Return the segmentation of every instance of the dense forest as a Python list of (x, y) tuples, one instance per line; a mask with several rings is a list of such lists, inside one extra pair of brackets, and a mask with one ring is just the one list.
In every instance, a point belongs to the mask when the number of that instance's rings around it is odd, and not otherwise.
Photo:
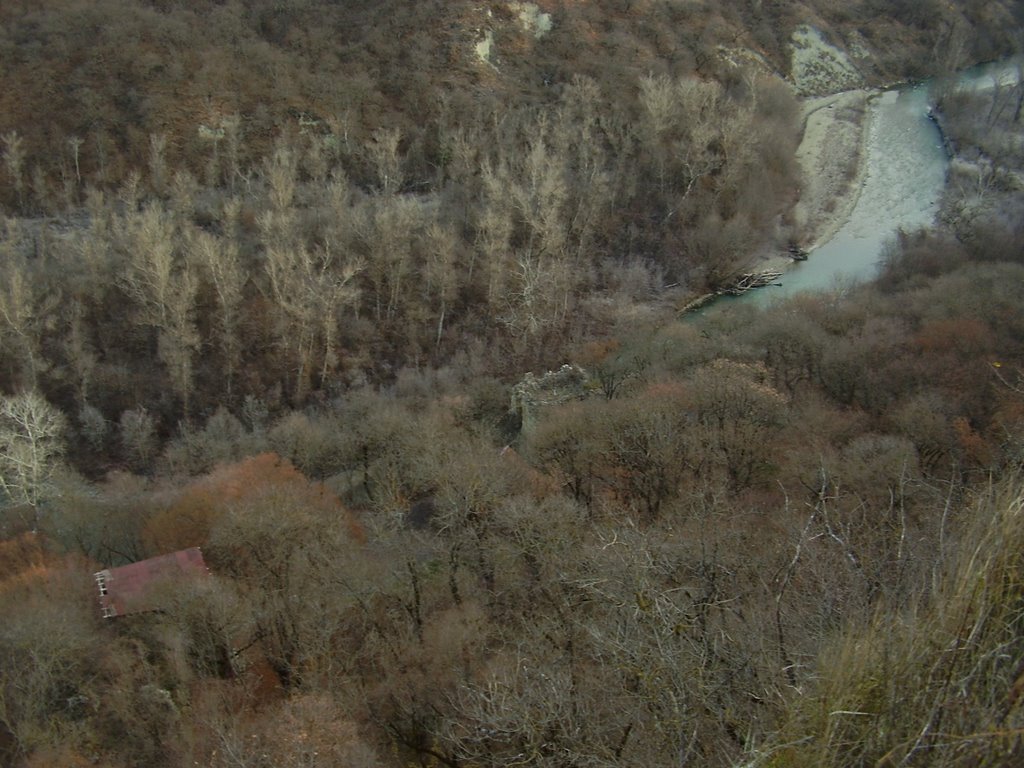
[[(1013, 765), (1024, 759), (1024, 524), (1024, 157), (1020, 83), (968, 94), (942, 79), (964, 65), (1021, 51), (1021, 2), (482, 2), (191, 0), (46, 0), (0, 5), (0, 653), (0, 764), (19, 766), (308, 766)], [(691, 298), (721, 289), (759, 258), (812, 238), (793, 212), (803, 186), (797, 155), (807, 94), (791, 75), (790, 46), (799, 25), (812, 25), (855, 61), (864, 87), (935, 76), (935, 113), (953, 157), (935, 228), (893, 236), (874, 282), (799, 296), (782, 303), (679, 316)], [(108, 619), (101, 616), (92, 573), (198, 545), (211, 573), (159, 596), (160, 610)]]

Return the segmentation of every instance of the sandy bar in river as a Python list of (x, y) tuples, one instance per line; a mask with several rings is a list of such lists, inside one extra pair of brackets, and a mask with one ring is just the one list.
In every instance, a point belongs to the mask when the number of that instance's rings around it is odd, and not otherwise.
[[(871, 90), (853, 90), (826, 96), (804, 99), (804, 127), (802, 139), (797, 152), (802, 178), (799, 200), (793, 209), (793, 230), (796, 240), (804, 249), (811, 251), (831, 239), (848, 220), (858, 200), (865, 172), (865, 145), (869, 127)], [(757, 269), (784, 269), (793, 263), (784, 253), (763, 258), (757, 263)]]

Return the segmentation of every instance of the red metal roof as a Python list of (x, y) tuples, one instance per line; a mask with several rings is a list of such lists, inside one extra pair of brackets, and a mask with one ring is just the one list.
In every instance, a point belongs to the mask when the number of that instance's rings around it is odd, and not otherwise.
[(94, 574), (98, 589), (100, 606), (104, 616), (108, 618), (159, 609), (164, 594), (158, 586), (173, 588), (177, 583), (208, 575), (209, 571), (203, 559), (200, 549), (196, 547), (144, 560), (125, 566), (100, 571)]

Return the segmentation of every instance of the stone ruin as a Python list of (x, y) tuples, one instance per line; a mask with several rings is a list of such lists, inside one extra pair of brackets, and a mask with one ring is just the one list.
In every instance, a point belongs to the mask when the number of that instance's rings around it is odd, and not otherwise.
[(528, 372), (521, 381), (513, 387), (510, 407), (510, 411), (520, 418), (522, 433), (529, 433), (536, 425), (538, 415), (543, 408), (586, 399), (593, 390), (589, 376), (583, 368), (575, 364), (566, 364), (556, 371), (549, 371), (539, 376)]

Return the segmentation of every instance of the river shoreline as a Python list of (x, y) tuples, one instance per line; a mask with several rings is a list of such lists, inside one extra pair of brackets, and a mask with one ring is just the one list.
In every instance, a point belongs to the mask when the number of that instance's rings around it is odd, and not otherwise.
[[(796, 243), (812, 258), (814, 250), (834, 237), (849, 220), (858, 202), (863, 188), (867, 165), (867, 140), (871, 126), (871, 101), (880, 92), (863, 88), (822, 96), (803, 99), (803, 132), (796, 156), (801, 168), (801, 194), (792, 212)], [(779, 248), (774, 247), (754, 258), (748, 269), (750, 273), (784, 272), (795, 264), (793, 258)], [(694, 297), (677, 311), (686, 314), (705, 307), (720, 296), (717, 292)]]
[[(940, 116), (930, 113), (928, 82), (895, 90), (859, 89), (803, 99), (803, 130), (797, 154), (802, 180), (797, 201), (781, 224), (774, 240), (753, 256), (743, 272), (753, 274), (787, 273), (770, 288), (756, 291), (756, 303), (825, 287), (840, 281), (867, 281), (876, 273), (879, 256), (893, 232), (932, 226), (949, 179), (951, 149), (948, 128), (942, 125)], [(1009, 76), (1017, 83), (1024, 65), (1012, 59), (994, 66), (977, 67), (959, 72), (955, 82), (980, 91), (996, 80), (1005, 85)], [(784, 244), (795, 243), (809, 255), (808, 261), (797, 269)], [(717, 297), (712, 295), (694, 297), (680, 310), (684, 313), (702, 308)]]
[[(801, 171), (800, 197), (792, 211), (793, 225), (798, 244), (813, 258), (813, 251), (834, 237), (849, 219), (860, 197), (866, 171), (866, 146), (871, 126), (871, 100), (879, 94), (875, 90), (858, 89), (803, 100), (803, 133), (796, 155)], [(755, 270), (785, 270), (794, 263), (785, 253), (772, 253), (758, 258), (753, 266)]]
[[(849, 221), (859, 201), (864, 186), (868, 163), (867, 145), (872, 131), (873, 102), (887, 93), (912, 90), (929, 81), (913, 80), (892, 83), (880, 88), (848, 90), (823, 96), (803, 98), (803, 132), (797, 152), (802, 178), (800, 197), (793, 209), (792, 216), (796, 242), (813, 258), (815, 250), (832, 240)], [(786, 254), (775, 251), (756, 258), (750, 268), (755, 271), (786, 270), (794, 265)], [(928, 113), (937, 129), (947, 158), (953, 159), (958, 154), (939, 113)], [(976, 65), (957, 74), (961, 81), (966, 74), (995, 66), (1010, 68), (1013, 58)]]
[(813, 198), (806, 203), (807, 209), (823, 211), (805, 223), (805, 249), (811, 251), (833, 238), (851, 216), (862, 192), (867, 163), (867, 142), (872, 123), (871, 102), (878, 92), (857, 89), (814, 100), (821, 103), (805, 105), (805, 131), (797, 154), (805, 180), (814, 180)]

